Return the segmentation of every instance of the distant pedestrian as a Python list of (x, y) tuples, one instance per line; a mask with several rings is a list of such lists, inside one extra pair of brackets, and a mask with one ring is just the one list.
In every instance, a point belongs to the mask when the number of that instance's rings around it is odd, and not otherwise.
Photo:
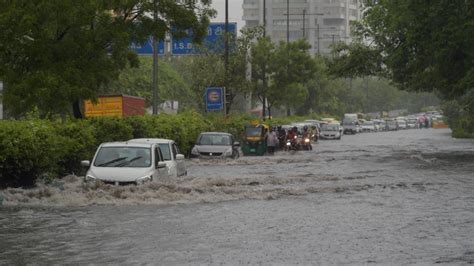
[(429, 119), (426, 115), (422, 116), (424, 117), (424, 124), (425, 128), (428, 128), (430, 123)]
[(279, 141), (278, 142), (278, 137), (276, 133), (273, 129), (274, 128), (270, 128), (270, 129), (267, 133), (267, 137), (266, 135), (267, 141), (268, 153), (272, 155), (273, 155), (275, 151), (275, 147), (277, 146)]

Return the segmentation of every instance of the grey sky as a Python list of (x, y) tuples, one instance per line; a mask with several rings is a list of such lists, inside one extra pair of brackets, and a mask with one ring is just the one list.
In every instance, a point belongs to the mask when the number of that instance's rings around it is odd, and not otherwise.
[[(237, 22), (238, 31), (239, 30), (244, 26), (244, 22), (242, 19), (243, 12), (242, 5), (243, 0), (228, 0), (229, 4), (229, 22)], [(217, 9), (217, 14), (216, 18), (212, 19), (213, 22), (225, 22), (225, 0), (212, 0), (212, 6), (216, 11)]]

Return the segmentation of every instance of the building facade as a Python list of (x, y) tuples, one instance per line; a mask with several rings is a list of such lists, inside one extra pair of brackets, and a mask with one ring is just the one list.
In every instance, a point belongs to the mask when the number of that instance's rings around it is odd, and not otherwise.
[[(351, 41), (350, 26), (350, 21), (355, 21), (360, 19), (360, 0), (243, 0), (243, 18), (246, 27), (251, 27), (263, 25), (264, 15), (263, 8), (265, 3), (266, 9), (266, 34), (275, 42), (286, 41), (288, 31), (290, 41), (304, 38), (312, 45), (311, 53), (314, 54), (319, 52), (324, 55), (330, 54), (332, 44), (342, 41), (347, 43)], [(289, 24), (289, 30), (287, 31), (287, 23)]]

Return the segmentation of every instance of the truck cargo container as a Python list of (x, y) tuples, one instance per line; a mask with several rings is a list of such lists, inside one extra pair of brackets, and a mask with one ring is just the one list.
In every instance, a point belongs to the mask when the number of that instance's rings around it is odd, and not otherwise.
[(113, 116), (120, 117), (125, 117), (139, 115), (144, 115), (146, 111), (145, 108), (145, 100), (144, 98), (126, 95), (106, 95), (102, 96), (98, 96), (97, 103), (94, 103), (90, 100), (86, 100), (84, 103), (85, 117)]

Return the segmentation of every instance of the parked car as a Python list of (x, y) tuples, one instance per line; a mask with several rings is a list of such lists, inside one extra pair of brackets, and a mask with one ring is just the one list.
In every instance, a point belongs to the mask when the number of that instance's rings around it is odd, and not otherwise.
[(365, 121), (361, 126), (362, 130), (365, 132), (374, 132), (376, 131), (376, 127), (374, 122), (372, 121)]
[(407, 128), (418, 128), (418, 119), (415, 117), (412, 118), (412, 117), (408, 118), (407, 119)]
[(351, 134), (355, 134), (359, 132), (358, 125), (358, 120), (348, 119), (349, 118), (344, 118), (342, 122), (342, 123), (344, 134), (351, 133)]
[(385, 120), (386, 124), (386, 130), (389, 131), (395, 130), (395, 131), (399, 129), (398, 127), (398, 123), (397, 120), (393, 119), (387, 119)]
[(191, 157), (196, 158), (230, 158), (235, 159), (239, 157), (239, 149), (240, 143), (235, 141), (234, 136), (228, 133), (220, 132), (202, 132), (198, 137), (196, 143), (192, 149), (191, 153)]
[(141, 184), (146, 182), (155, 181), (168, 176), (168, 173), (162, 152), (159, 145), (151, 143), (110, 142), (108, 143), (103, 143), (99, 146), (91, 163), (87, 160), (81, 162), (82, 165), (89, 168), (84, 178), (85, 182), (101, 181), (106, 183), (119, 184)]
[(398, 118), (400, 119), (396, 119), (398, 124), (398, 128), (401, 129), (407, 129), (407, 123), (405, 119)]
[(386, 125), (384, 120), (382, 119), (377, 119), (373, 120), (377, 131), (382, 131), (386, 130)]
[(165, 162), (167, 166), (169, 177), (176, 177), (180, 176), (187, 175), (187, 171), (185, 161), (185, 157), (179, 150), (177, 143), (172, 140), (167, 139), (151, 138), (141, 138), (137, 139), (132, 139), (127, 142), (134, 143), (145, 143), (158, 144), (162, 152), (164, 158), (164, 162)]
[(341, 139), (343, 133), (343, 129), (340, 124), (334, 123), (331, 123), (327, 124), (323, 124), (321, 128), (320, 137), (322, 139)]

